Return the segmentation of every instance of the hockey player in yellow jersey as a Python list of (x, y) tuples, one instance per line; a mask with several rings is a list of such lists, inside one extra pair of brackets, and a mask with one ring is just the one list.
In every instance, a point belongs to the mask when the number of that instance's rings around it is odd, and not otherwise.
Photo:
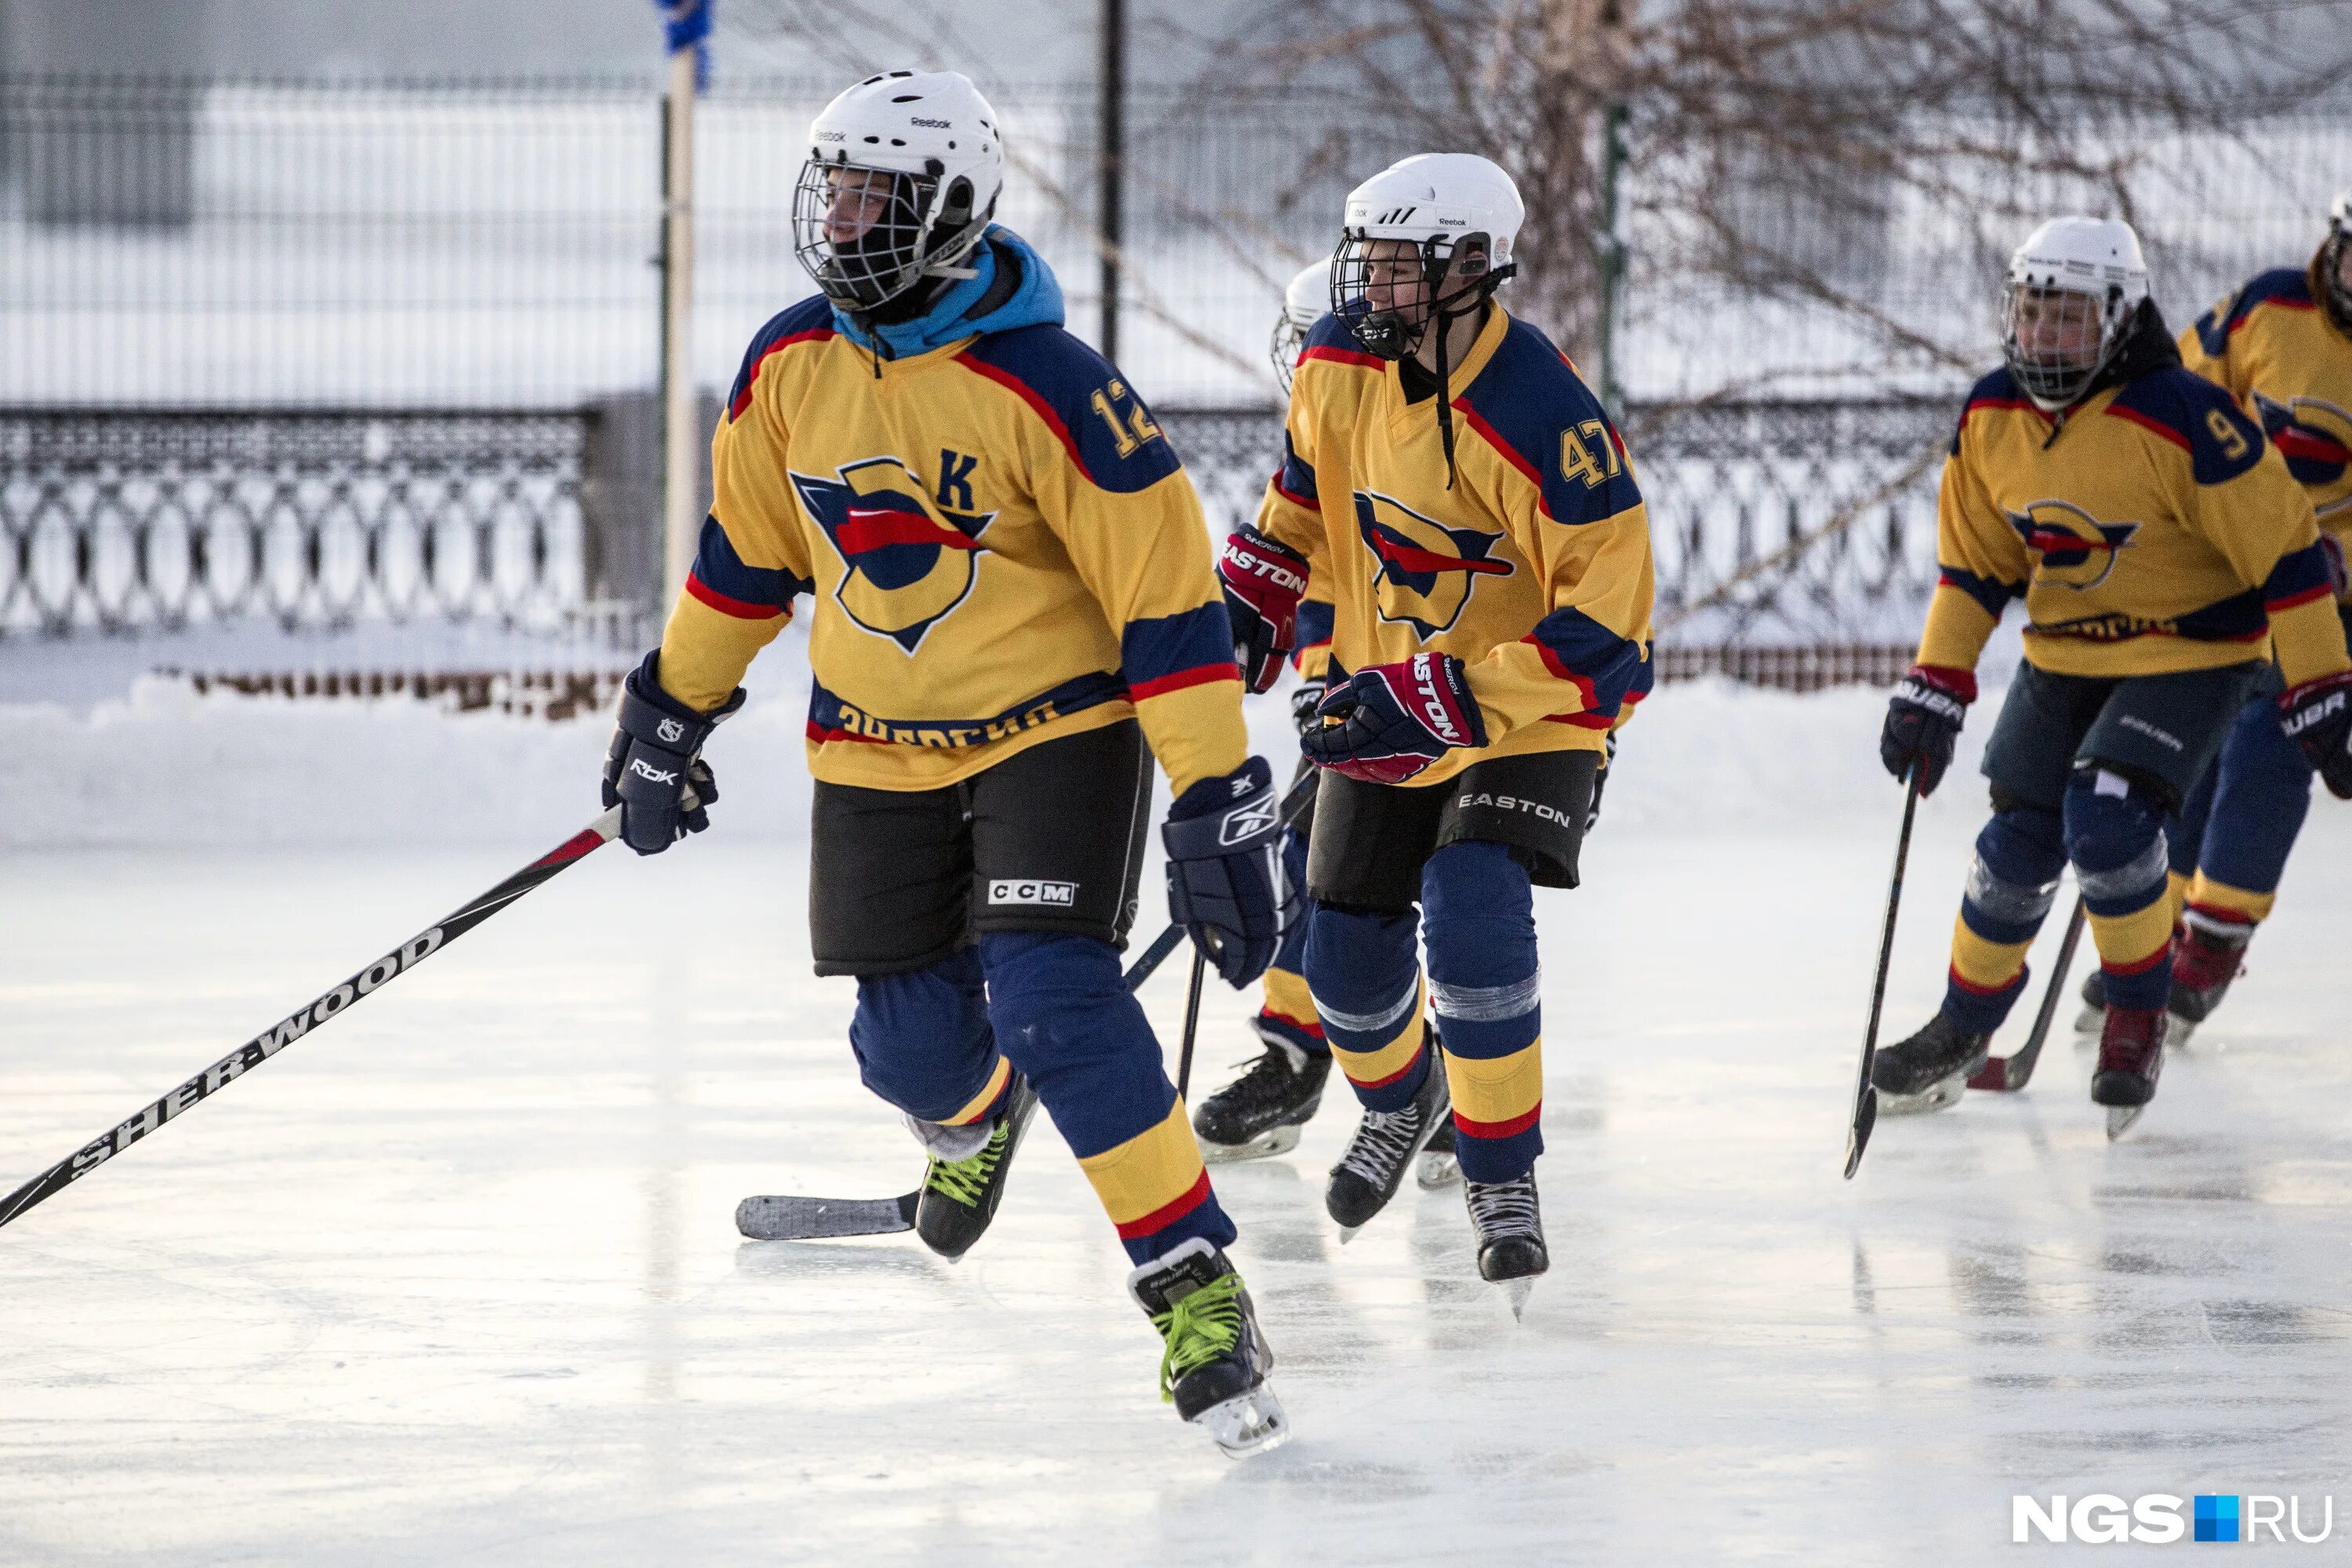
[[(2345, 599), (2344, 545), (2352, 533), (2352, 189), (2332, 204), (2326, 237), (2305, 267), (2264, 271), (2231, 294), (2179, 337), (2186, 366), (2225, 387), (2260, 424), (2312, 502), (2336, 572), (2339, 618), (2352, 617)], [(2311, 802), (2310, 760), (2280, 732), (2273, 710), (2281, 678), (2267, 669), (2233, 722), (2220, 756), (2191, 792), (2170, 835), (2171, 904), (2177, 917), (2168, 1007), (2176, 1043), (2210, 1015), (2237, 976), (2255, 928), (2271, 914), (2284, 869)], [(2085, 980), (2084, 1027), (2098, 1028), (2104, 1020), (2104, 983), (2096, 973)]]
[(915, 1228), (936, 1251), (957, 1258), (987, 1228), (1029, 1118), (1041, 1101), (1078, 1158), (1135, 1266), (1129, 1289), (1163, 1336), (1162, 1393), (1231, 1453), (1268, 1446), (1287, 1433), (1265, 1377), (1272, 1358), (1225, 1247), (1234, 1239), (1143, 1013), (1121, 982), (1118, 955), (1133, 917), (1154, 756), (1176, 795), (1164, 832), (1171, 911), (1232, 984), (1255, 981), (1274, 954), (1287, 907), (1269, 767), (1246, 754), (1239, 684), (1202, 519), (1189, 480), (1147, 407), (1115, 368), (1063, 331), (1060, 290), (1036, 252), (991, 219), (1005, 164), (995, 113), (961, 75), (893, 71), (856, 83), (818, 114), (795, 197), (795, 248), (821, 292), (761, 328), (746, 355), (713, 441), (714, 506), (661, 645), (628, 680), (605, 782), (630, 845), (649, 854), (705, 826), (713, 791), (700, 752), (714, 725), (741, 704), (744, 670), (806, 597), (810, 607), (811, 936), (818, 973), (855, 975), (859, 995), (849, 1039), (866, 1085), (900, 1110), (929, 1157)]
[[(1653, 578), (1645, 512), (1617, 434), (1574, 370), (1546, 338), (1497, 302), (1524, 211), (1508, 174), (1480, 156), (1436, 153), (1405, 160), (1350, 193), (1332, 269), (1332, 310), (1308, 332), (1289, 401), (1286, 456), (1253, 526), (1232, 536), (1221, 563), (1239, 658), (1255, 689), (1270, 685), (1309, 571), (1328, 579), (1335, 605), (1328, 689), (1302, 749), (1323, 768), (1309, 856), (1306, 973), (1324, 1034), (1365, 1112), (1326, 1194), (1344, 1236), (1370, 1220), (1395, 1193), (1404, 1169), (1450, 1112), (1483, 1278), (1506, 1285), (1517, 1304), (1548, 1263), (1532, 1166), (1541, 1149), (1540, 1012), (1531, 886), (1574, 886), (1586, 812), (1611, 724), (1647, 683)], [(1425, 999), (1443, 1030), (1442, 1067), (1423, 1026)], [(1430, 952), (1426, 989), (1415, 952), (1417, 934)]]
[(1931, 792), (1949, 763), (1982, 647), (2010, 598), (2025, 599), (2024, 654), (1984, 755), (1994, 814), (1979, 837), (1955, 932), (1946, 1001), (1916, 1035), (1878, 1052), (1872, 1075), (1887, 1110), (1930, 1109), (1954, 1101), (2027, 979), (2023, 959), (2070, 860), (2089, 910), (2108, 1007), (2091, 1091), (2117, 1135), (2154, 1096), (2166, 1037), (2171, 921), (2167, 897), (2167, 820), (2205, 770), (2273, 651), (2286, 685), (2275, 716), (2339, 794), (2352, 794), (2352, 668), (2311, 503), (2264, 433), (2221, 388), (2187, 370), (2153, 303), (2137, 236), (2123, 222), (2067, 216), (2040, 226), (2011, 258), (2006, 294), (2003, 365), (1970, 392), (1942, 476), (1937, 544), (1940, 571), (1915, 666), (1891, 701), (1880, 750), (1890, 773)]

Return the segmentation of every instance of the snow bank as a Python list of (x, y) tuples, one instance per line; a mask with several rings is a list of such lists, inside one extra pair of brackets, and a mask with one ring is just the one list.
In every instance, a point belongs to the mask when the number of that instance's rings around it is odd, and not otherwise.
[[(0, 724), (13, 742), (0, 757), (0, 847), (499, 844), (528, 847), (561, 836), (596, 812), (595, 781), (610, 728), (602, 717), (562, 723), (486, 713), (454, 715), (407, 697), (371, 702), (196, 695), (176, 681), (142, 679), (127, 697), (79, 711), (58, 705), (0, 705)], [(1831, 826), (1846, 820), (1883, 827), (1895, 795), (1874, 754), (1884, 693), (1852, 688), (1801, 697), (1704, 680), (1661, 688), (1628, 729), (1606, 804), (1610, 822), (1652, 831)], [(719, 810), (727, 837), (796, 837), (806, 833), (808, 784), (803, 753), (804, 686), (791, 679), (761, 688), (712, 748), (725, 798)], [(1279, 693), (1250, 704), (1256, 743), (1272, 758), (1290, 756), (1286, 698)], [(1981, 702), (1955, 772), (1970, 773), (1992, 714)], [(1941, 795), (1933, 807), (1978, 809), (1982, 793), (1972, 785)]]

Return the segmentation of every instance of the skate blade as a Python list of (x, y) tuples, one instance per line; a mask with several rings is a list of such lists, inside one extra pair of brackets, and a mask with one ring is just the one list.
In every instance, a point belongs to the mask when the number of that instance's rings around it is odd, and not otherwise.
[(1287, 1441), (1293, 1433), (1286, 1415), (1269, 1385), (1262, 1384), (1255, 1388), (1214, 1405), (1192, 1418), (1192, 1423), (1206, 1429), (1219, 1448), (1227, 1458), (1239, 1458), (1269, 1450)]
[(2103, 1031), (2105, 1024), (2105, 1009), (2086, 1006), (2077, 1015), (2074, 1026), (2076, 1033), (2081, 1034), (2097, 1035)]
[(1238, 1163), (1277, 1155), (1294, 1150), (1300, 1139), (1300, 1129), (1293, 1124), (1271, 1129), (1241, 1144), (1226, 1145), (1201, 1140), (1200, 1145), (1204, 1163)]
[(1523, 1313), (1538, 1277), (1530, 1275), (1494, 1282), (1506, 1300), (1516, 1322), (1523, 1320)]
[(1337, 1224), (1336, 1227), (1339, 1240), (1343, 1247), (1350, 1242), (1362, 1227)]
[(2170, 1015), (2164, 1045), (2168, 1049), (2188, 1045), (2202, 1021), (2187, 1020), (2177, 1015)]
[(1878, 1090), (1879, 1110), (1882, 1114), (1892, 1115), (1924, 1114), (1942, 1110), (1958, 1103), (1963, 1096), (1969, 1072), (1964, 1070), (1948, 1076), (1915, 1095), (1894, 1094), (1883, 1089)]
[(1423, 1190), (1438, 1190), (1452, 1184), (1462, 1178), (1457, 1157), (1453, 1152), (1423, 1151), (1416, 1158), (1415, 1178), (1417, 1185)]
[(2111, 1142), (2121, 1139), (2145, 1112), (2147, 1105), (2106, 1108), (2106, 1136)]

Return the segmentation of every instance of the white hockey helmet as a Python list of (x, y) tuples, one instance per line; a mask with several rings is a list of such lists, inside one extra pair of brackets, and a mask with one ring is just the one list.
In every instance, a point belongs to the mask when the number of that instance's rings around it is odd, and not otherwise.
[(1289, 390), (1296, 364), (1307, 334), (1328, 308), (1330, 263), (1328, 258), (1301, 269), (1286, 287), (1282, 311), (1276, 321), (1269, 351), (1276, 374), (1286, 393)]
[(2340, 330), (2352, 333), (2352, 278), (2347, 278), (2347, 252), (2352, 249), (2352, 186), (2337, 194), (2330, 205), (2328, 236), (2321, 251), (2321, 271), (2326, 307)]
[(2137, 234), (2121, 220), (2072, 216), (2047, 220), (2011, 255), (2002, 304), (2001, 329), (2004, 360), (2021, 390), (2041, 408), (2051, 412), (2072, 405), (2117, 355), (2149, 290), (2149, 276)]
[[(1331, 264), (1330, 306), (1369, 352), (1386, 359), (1401, 359), (1418, 343), (1430, 321), (1475, 309), (1513, 270), (1512, 251), (1525, 216), (1525, 206), (1510, 175), (1488, 158), (1468, 153), (1432, 153), (1408, 157), (1358, 185), (1347, 197), (1341, 239)], [(1399, 262), (1415, 255), (1419, 260), (1418, 275), (1398, 278), (1393, 271)]]
[(845, 309), (866, 313), (907, 293), (927, 277), (953, 277), (985, 230), (1003, 186), (1005, 162), (996, 113), (968, 77), (956, 72), (898, 70), (869, 77), (839, 94), (816, 115), (809, 132), (809, 152), (795, 191), (793, 220), (797, 258), (827, 298)]

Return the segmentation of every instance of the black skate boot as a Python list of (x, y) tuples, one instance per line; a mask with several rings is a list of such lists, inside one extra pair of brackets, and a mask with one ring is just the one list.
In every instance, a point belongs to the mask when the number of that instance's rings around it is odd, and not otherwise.
[(1242, 1161), (1286, 1152), (1298, 1143), (1300, 1130), (1318, 1110), (1331, 1064), (1328, 1054), (1316, 1055), (1270, 1033), (1262, 1037), (1267, 1048), (1241, 1078), (1202, 1102), (1192, 1119), (1204, 1160), (1213, 1163)]
[(2139, 1117), (2155, 1094), (2170, 1016), (2165, 1009), (2115, 1007), (2108, 1008), (2091, 1091), (2093, 1101), (2107, 1108), (2107, 1131), (2110, 1141), (2120, 1137)]
[(1433, 1052), (1423, 1085), (1405, 1109), (1391, 1112), (1366, 1111), (1340, 1163), (1332, 1169), (1327, 1190), (1327, 1211), (1341, 1228), (1342, 1242), (1379, 1213), (1394, 1195), (1409, 1165), (1438, 1128), (1449, 1120), (1450, 1101), (1443, 1061)]
[(2081, 988), (2082, 1011), (2076, 1018), (2074, 1027), (2078, 1034), (2096, 1034), (2103, 1030), (2106, 1007), (2104, 991), (2104, 970), (2095, 967), (2086, 976)]
[(1249, 1294), (1225, 1255), (1204, 1238), (1195, 1237), (1129, 1274), (1129, 1289), (1161, 1334), (1165, 1346), (1160, 1378), (1162, 1399), (1174, 1404), (1181, 1419), (1203, 1426), (1228, 1457), (1238, 1458), (1278, 1446), (1291, 1436), (1286, 1418), (1266, 1379), (1275, 1360), (1256, 1321)]
[[(1456, 1130), (1450, 1114), (1444, 1116), (1417, 1159), (1415, 1172), (1417, 1184), (1424, 1190), (1438, 1190), (1459, 1179), (1461, 1174), (1455, 1150)], [(1443, 1067), (1442, 1041), (1433, 1015), (1425, 1025), (1434, 1064)]]
[[(961, 1158), (943, 1159), (935, 1152), (929, 1164), (918, 1203), (914, 1227), (919, 1238), (935, 1252), (951, 1260), (960, 1259), (984, 1234), (1001, 1201), (1013, 1157), (1038, 1105), (1038, 1099), (1024, 1074), (1013, 1072), (1004, 1101), (985, 1141), (976, 1152)], [(917, 1133), (936, 1150), (935, 1139), (919, 1125)]]
[(2171, 966), (2168, 1007), (2172, 1021), (2167, 1034), (2167, 1045), (2183, 1045), (2196, 1026), (2210, 1017), (2242, 970), (2242, 959), (2254, 931), (2252, 922), (2221, 918), (2192, 910), (2186, 911), (2176, 931)]
[(1465, 1183), (1467, 1206), (1479, 1243), (1477, 1263), (1481, 1278), (1502, 1288), (1516, 1319), (1521, 1315), (1535, 1279), (1547, 1271), (1549, 1264), (1533, 1170), (1517, 1179), (1498, 1184)]
[(1958, 1102), (1969, 1077), (1987, 1063), (1990, 1034), (1967, 1032), (1941, 1011), (1911, 1037), (1875, 1050), (1870, 1079), (1880, 1093), (1880, 1111), (1885, 1114), (1906, 1114), (1937, 1110)]

